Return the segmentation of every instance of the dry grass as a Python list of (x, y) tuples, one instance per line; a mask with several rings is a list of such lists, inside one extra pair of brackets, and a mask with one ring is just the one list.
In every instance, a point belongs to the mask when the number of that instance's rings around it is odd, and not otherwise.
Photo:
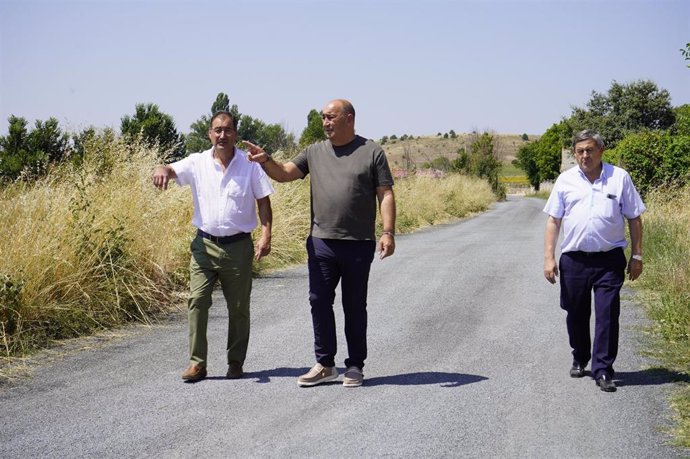
[(401, 233), (410, 232), (422, 227), (446, 222), (450, 220), (486, 210), (496, 199), (488, 183), (477, 178), (455, 174), (451, 174), (441, 179), (414, 176), (396, 181), (395, 189), (397, 210), (397, 230)]

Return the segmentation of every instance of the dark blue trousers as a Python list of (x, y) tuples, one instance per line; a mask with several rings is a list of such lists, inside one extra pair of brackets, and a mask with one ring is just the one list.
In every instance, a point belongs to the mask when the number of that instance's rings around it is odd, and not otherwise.
[[(567, 311), (566, 322), (573, 359), (584, 365), (592, 358), (591, 374), (596, 378), (602, 374), (614, 375), (613, 365), (618, 351), (620, 305), (620, 290), (624, 281), (626, 260), (623, 249), (619, 248), (606, 252), (593, 253), (577, 252), (567, 252), (562, 254), (559, 262), (561, 293), (561, 308)], [(595, 315), (595, 329), (593, 345), (591, 344), (590, 331), (591, 298), (594, 291)]]
[(335, 320), (333, 306), (337, 284), (342, 280), (341, 291), (345, 323), (345, 333), (348, 350), (348, 357), (345, 361), (345, 365), (363, 368), (367, 353), (366, 333), (367, 329), (367, 290), (369, 273), (376, 246), (375, 241), (366, 241), (323, 239), (310, 236), (306, 244), (308, 256), (309, 282), (309, 295), (314, 333), (314, 340), (316, 360), (324, 366), (335, 366), (335, 356), (337, 352), (337, 344)]

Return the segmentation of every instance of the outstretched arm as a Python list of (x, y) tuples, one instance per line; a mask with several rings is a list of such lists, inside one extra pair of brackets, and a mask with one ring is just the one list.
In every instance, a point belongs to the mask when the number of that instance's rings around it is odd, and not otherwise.
[(271, 157), (260, 147), (248, 141), (242, 141), (246, 147), (249, 154), (247, 156), (250, 161), (259, 163), (263, 169), (270, 178), (278, 182), (287, 182), (302, 178), (304, 175), (300, 169), (292, 162), (282, 163), (277, 162)]

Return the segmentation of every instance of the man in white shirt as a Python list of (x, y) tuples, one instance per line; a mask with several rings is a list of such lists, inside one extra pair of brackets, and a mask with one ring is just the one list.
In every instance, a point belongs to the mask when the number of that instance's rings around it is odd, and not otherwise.
[[(190, 382), (201, 380), (207, 376), (207, 343), (206, 332), (214, 285), (219, 279), (227, 304), (229, 319), (227, 350), (228, 371), (226, 377), (230, 379), (241, 378), (249, 339), (250, 315), (249, 311), (252, 276), (252, 258), (257, 261), (270, 253), (272, 213), (269, 195), (274, 191), (268, 178), (260, 166), (247, 160), (247, 153), (235, 147), (237, 141), (236, 122), (228, 111), (219, 111), (213, 115), (208, 133), (213, 147), (209, 150), (191, 155), (175, 163), (156, 167), (153, 176), (154, 185), (162, 189), (167, 189), (169, 180), (175, 179), (179, 185), (191, 185), (194, 210), (192, 223), (197, 229), (197, 235), (191, 246), (192, 255), (190, 264), (189, 331), (190, 365), (182, 374), (183, 379)], [(253, 248), (250, 233), (257, 225), (257, 206), (261, 229), (261, 236)]]
[[(584, 377), (587, 363), (592, 358), (591, 374), (602, 391), (611, 392), (616, 391), (613, 366), (618, 349), (620, 303), (620, 290), (624, 281), (626, 269), (630, 281), (638, 278), (642, 271), (642, 227), (641, 214), (645, 211), (645, 207), (626, 170), (601, 161), (605, 146), (598, 133), (586, 129), (576, 134), (573, 140), (573, 149), (577, 165), (559, 176), (543, 211), (548, 214), (544, 240), (544, 274), (548, 282), (555, 283), (560, 270), (561, 306), (567, 313), (566, 322), (573, 359), (570, 377)], [(595, 302), (595, 335), (591, 350), (590, 323), (592, 290)], [(627, 262), (623, 250), (627, 245), (624, 229), (627, 218), (631, 242), (631, 258)], [(563, 231), (560, 260), (557, 266), (555, 259), (555, 247), (562, 225)]]

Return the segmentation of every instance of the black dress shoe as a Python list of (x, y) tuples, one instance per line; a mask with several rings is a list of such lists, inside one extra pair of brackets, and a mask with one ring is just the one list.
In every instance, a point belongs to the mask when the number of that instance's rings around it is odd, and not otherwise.
[(615, 384), (612, 379), (608, 374), (602, 374), (596, 379), (596, 383), (602, 391), (607, 392), (614, 392), (617, 390)]
[(576, 361), (573, 361), (572, 368), (571, 366), (570, 373), (570, 377), (575, 378), (580, 378), (584, 376), (585, 376), (585, 369), (586, 365), (583, 365)]
[(228, 379), (239, 379), (243, 377), (244, 376), (243, 369), (241, 365), (235, 363), (231, 363), (227, 372), (226, 377)]

